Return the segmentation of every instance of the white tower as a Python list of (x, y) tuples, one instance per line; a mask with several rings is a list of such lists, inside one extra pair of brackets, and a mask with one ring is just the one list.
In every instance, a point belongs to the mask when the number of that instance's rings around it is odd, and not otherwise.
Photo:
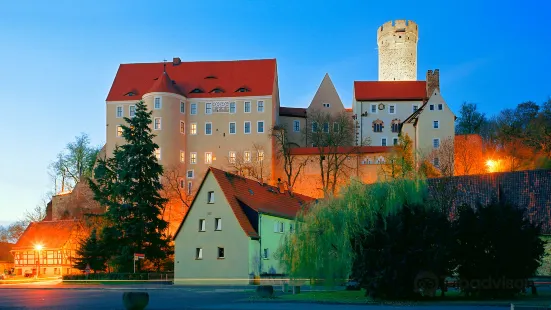
[(387, 22), (378, 28), (377, 35), (379, 62), (379, 81), (413, 81), (417, 80), (417, 54), (418, 26), (414, 21), (401, 20)]

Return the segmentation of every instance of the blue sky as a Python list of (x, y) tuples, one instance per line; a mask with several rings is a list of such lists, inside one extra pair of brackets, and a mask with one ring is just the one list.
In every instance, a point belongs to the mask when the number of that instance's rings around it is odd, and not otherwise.
[(527, 100), (542, 102), (551, 94), (551, 37), (549, 25), (551, 18), (551, 1), (521, 1), (345, 1), (153, 1), (81, 1), (21, 1), (3, 1), (0, 5), (0, 110), (2, 116), (0, 142), (0, 223), (18, 219), (26, 210), (34, 207), (52, 186), (47, 174), (47, 166), (69, 141), (81, 132), (89, 133), (93, 144), (101, 145), (105, 140), (105, 99), (120, 63), (151, 62), (181, 57), (183, 61), (276, 58), (278, 62), (281, 104), (285, 106), (307, 106), (325, 73), (329, 73), (345, 105), (351, 106), (353, 80), (377, 80), (376, 30), (382, 23), (394, 19), (410, 19), (419, 23), (418, 78), (423, 80), (427, 69), (440, 68), (442, 94), (455, 112), (463, 101), (476, 102), (484, 113), (490, 114)]

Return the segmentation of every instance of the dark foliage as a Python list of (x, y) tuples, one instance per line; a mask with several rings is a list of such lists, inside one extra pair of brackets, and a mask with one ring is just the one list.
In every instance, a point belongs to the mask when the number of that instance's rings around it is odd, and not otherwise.
[(78, 269), (84, 271), (88, 265), (95, 274), (98, 271), (104, 271), (106, 268), (106, 261), (105, 252), (100, 242), (97, 238), (96, 230), (94, 228), (88, 238), (81, 241), (79, 245), (79, 249), (76, 251), (77, 257), (75, 258), (75, 262), (74, 267)]

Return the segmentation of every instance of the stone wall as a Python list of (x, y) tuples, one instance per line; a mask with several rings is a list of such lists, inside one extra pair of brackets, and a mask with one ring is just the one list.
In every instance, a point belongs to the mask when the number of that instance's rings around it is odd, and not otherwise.
[(551, 170), (533, 170), (527, 171), (509, 172), (451, 177), (447, 179), (443, 178), (429, 179), (429, 198), (434, 199), (448, 199), (451, 205), (450, 215), (453, 219), (456, 215), (457, 207), (463, 204), (467, 204), (474, 207), (477, 203), (488, 204), (494, 199), (507, 201), (519, 207), (526, 209), (526, 215), (532, 223), (540, 223), (544, 234), (551, 234)]
[(379, 81), (417, 81), (417, 54), (418, 26), (414, 21), (399, 20), (387, 22), (377, 29), (377, 35), (379, 64)]

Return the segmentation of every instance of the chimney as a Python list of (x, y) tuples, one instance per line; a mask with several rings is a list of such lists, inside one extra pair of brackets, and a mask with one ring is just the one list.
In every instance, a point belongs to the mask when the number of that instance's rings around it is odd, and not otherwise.
[(175, 57), (174, 59), (173, 57), (173, 66), (177, 66), (177, 65), (181, 64), (181, 59), (179, 57)]
[(426, 79), (427, 97), (429, 97), (430, 98), (433, 94), (435, 90), (440, 90), (439, 79), (439, 69), (435, 69), (434, 71), (432, 70), (428, 70), (426, 75)]

